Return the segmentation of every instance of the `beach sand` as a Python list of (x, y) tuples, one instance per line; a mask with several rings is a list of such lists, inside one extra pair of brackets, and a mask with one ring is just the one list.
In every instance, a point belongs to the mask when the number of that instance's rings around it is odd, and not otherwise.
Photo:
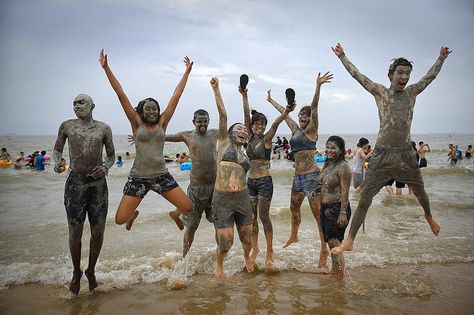
[(84, 277), (79, 297), (69, 297), (67, 287), (32, 284), (10, 287), (0, 292), (0, 313), (5, 315), (10, 314), (216, 314), (473, 314), (474, 263), (458, 264), (395, 265), (382, 268), (370, 267), (361, 267), (346, 271), (345, 286), (338, 285), (330, 275), (289, 271), (270, 273), (259, 271), (254, 274), (241, 273), (221, 281), (216, 281), (212, 275), (193, 275), (188, 283), (167, 284), (163, 283), (136, 285), (123, 290), (111, 289), (93, 294), (87, 292), (87, 283)]

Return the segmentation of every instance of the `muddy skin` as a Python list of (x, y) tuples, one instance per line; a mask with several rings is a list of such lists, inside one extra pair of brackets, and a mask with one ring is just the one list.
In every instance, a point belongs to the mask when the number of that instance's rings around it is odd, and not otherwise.
[[(281, 122), (287, 118), (289, 113), (294, 110), (294, 106), (287, 106), (280, 116), (273, 123), (267, 133), (265, 133), (266, 125), (266, 120), (256, 121), (251, 125), (250, 108), (248, 98), (248, 89), (239, 88), (239, 91), (242, 95), (243, 103), (244, 119), (245, 125), (249, 133), (247, 148), (247, 154), (249, 154), (249, 150), (261, 156), (250, 160), (250, 168), (248, 175), (248, 179), (257, 179), (270, 176), (270, 154), (267, 158), (264, 153), (272, 148), (272, 140)], [(273, 229), (269, 214), (271, 202), (271, 197), (268, 198), (264, 197), (260, 198), (250, 197), (254, 208), (253, 233), (252, 241), (251, 262), (254, 264), (260, 250), (258, 243), (258, 235), (259, 231), (258, 222), (258, 216), (262, 222), (267, 246), (265, 263), (268, 268), (274, 263), (273, 252)]]
[[(397, 66), (393, 73), (389, 73), (389, 78), (391, 82), (390, 88), (374, 82), (360, 72), (347, 58), (341, 45), (337, 43), (336, 47), (332, 49), (339, 58), (346, 69), (366, 90), (374, 96), (378, 110), (380, 122), (380, 126), (377, 139), (375, 153), (371, 160), (376, 160), (379, 154), (383, 154), (389, 150), (397, 150), (398, 148), (409, 147), (411, 143), (411, 137), (410, 132), (416, 98), (438, 75), (445, 60), (451, 51), (446, 47), (442, 47), (438, 58), (425, 76), (412, 85), (406, 86), (410, 77), (411, 67), (407, 66)], [(369, 173), (378, 171), (369, 169), (366, 181), (362, 190), (359, 204), (355, 212), (349, 233), (349, 237), (342, 245), (332, 249), (333, 254), (339, 254), (346, 250), (352, 250), (355, 237), (364, 220), (373, 197), (382, 187), (372, 187), (370, 193), (367, 189), (380, 179), (375, 176), (369, 176)], [(413, 168), (413, 174), (418, 180), (407, 182), (413, 186), (415, 195), (423, 208), (427, 222), (434, 235), (438, 235), (441, 227), (432, 217), (428, 197), (425, 191), (419, 168)], [(400, 162), (411, 166), (413, 157), (407, 155), (407, 159)], [(391, 172), (397, 172), (398, 167), (395, 161), (391, 167)], [(394, 179), (403, 181), (404, 178), (399, 178), (395, 175)], [(404, 177), (409, 177), (409, 174), (403, 174)], [(381, 148), (378, 154), (377, 147)]]
[[(292, 133), (292, 138), (297, 137), (301, 139), (305, 138), (311, 141), (316, 142), (318, 138), (318, 128), (319, 124), (318, 115), (318, 109), (321, 85), (325, 83), (331, 82), (332, 75), (328, 72), (322, 76), (319, 73), (316, 80), (316, 90), (310, 108), (310, 113), (305, 107), (300, 111), (298, 117), (299, 124), (297, 123), (288, 116), (285, 120)], [(294, 243), (299, 241), (298, 234), (299, 227), (301, 220), (301, 215), (300, 208), (305, 195), (304, 193), (291, 191), (290, 209), (292, 214), (291, 221), (291, 231), (288, 241), (282, 246), (285, 248)], [(295, 163), (295, 175), (314, 173), (319, 171), (319, 167), (314, 160), (314, 149), (298, 151), (294, 153)], [(324, 240), (324, 236), (319, 218), (319, 202), (317, 198), (308, 197), (309, 203), (316, 221), (321, 243), (321, 254), (318, 263), (318, 267), (325, 267), (328, 254), (327, 244)], [(271, 90), (268, 91), (267, 99), (281, 114), (286, 109), (271, 98)]]
[[(71, 119), (63, 122), (59, 128), (58, 137), (54, 147), (53, 156), (55, 163), (54, 171), (61, 173), (65, 170), (61, 165), (61, 160), (64, 147), (66, 140), (68, 141), (71, 174), (75, 173), (85, 175), (97, 180), (103, 178), (107, 173), (109, 168), (112, 167), (115, 161), (115, 151), (110, 127), (105, 123), (92, 119), (92, 111), (95, 106), (91, 97), (85, 94), (80, 94), (74, 99), (73, 108), (78, 119)], [(74, 294), (78, 295), (80, 288), (80, 280), (82, 273), (80, 266), (83, 224), (83, 222), (74, 222), (74, 224), (69, 223), (69, 246), (74, 269), (73, 273), (73, 277), (70, 284), (70, 291)], [(100, 222), (96, 225), (91, 223), (91, 234), (88, 270), (90, 275), (94, 273), (95, 266), (102, 246), (105, 227), (105, 222)], [(91, 291), (98, 286), (94, 276), (93, 281), (89, 280), (89, 286)], [(102, 153), (105, 146), (106, 156), (104, 164), (102, 161)], [(98, 200), (95, 202), (107, 203), (107, 200)], [(101, 197), (107, 199), (107, 192)], [(75, 189), (80, 193), (79, 188)]]

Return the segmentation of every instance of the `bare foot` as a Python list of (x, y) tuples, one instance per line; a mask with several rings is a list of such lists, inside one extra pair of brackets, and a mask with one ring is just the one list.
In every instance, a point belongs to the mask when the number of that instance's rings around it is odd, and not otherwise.
[(134, 221), (137, 217), (139, 215), (139, 211), (137, 210), (135, 210), (132, 214), (132, 215), (128, 221), (126, 223), (126, 230), (130, 230), (132, 226)]
[(80, 272), (73, 272), (73, 276), (71, 282), (70, 281), (70, 286), (69, 288), (70, 292), (76, 295), (79, 293), (80, 289), (80, 282), (82, 275), (82, 271), (78, 271)]
[(320, 253), (319, 261), (317, 267), (318, 268), (324, 268), (326, 267), (329, 254), (330, 253), (328, 249), (322, 249)]
[(180, 231), (184, 229), (184, 225), (182, 221), (179, 217), (179, 214), (174, 210), (169, 212), (169, 216), (174, 220)]
[(252, 248), (252, 250), (250, 256), (250, 261), (253, 263), (255, 263), (257, 257), (260, 251), (260, 248), (257, 246), (256, 248)]
[(282, 248), (286, 248), (287, 247), (293, 243), (299, 242), (299, 240), (296, 236), (296, 238), (290, 238), (282, 247)]
[(269, 251), (267, 250), (265, 261), (266, 268), (269, 268), (270, 267), (274, 264), (273, 251)]
[(331, 253), (334, 255), (338, 255), (344, 252), (345, 251), (352, 251), (353, 247), (353, 241), (349, 240), (345, 240), (340, 246), (335, 247), (331, 249)]
[(426, 219), (433, 233), (437, 236), (439, 235), (440, 229), (440, 225), (433, 219), (431, 215), (425, 215), (425, 219)]
[(95, 274), (93, 271), (89, 271), (87, 268), (84, 273), (88, 280), (89, 284), (89, 290), (92, 292), (98, 285), (97, 281), (96, 280)]
[(251, 260), (250, 257), (245, 259), (245, 263), (247, 272), (250, 273), (254, 272), (255, 268), (254, 264)]

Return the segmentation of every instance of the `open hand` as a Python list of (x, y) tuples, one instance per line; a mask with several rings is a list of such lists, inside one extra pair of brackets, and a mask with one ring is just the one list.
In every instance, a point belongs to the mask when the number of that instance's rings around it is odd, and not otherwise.
[(440, 51), (440, 55), (439, 57), (440, 59), (445, 60), (452, 51), (450, 51), (448, 47), (441, 47)]
[(335, 48), (331, 47), (333, 51), (336, 55), (336, 56), (341, 57), (343, 54), (344, 56), (344, 50), (341, 44), (339, 43), (337, 43)]
[(99, 57), (99, 61), (102, 68), (104, 68), (108, 67), (108, 63), (107, 54), (104, 54), (104, 49), (101, 49)]
[(186, 72), (190, 72), (192, 69), (193, 63), (188, 56), (185, 56), (183, 60), (183, 61), (185, 64), (186, 68)]
[(317, 80), (316, 80), (318, 85), (320, 85), (326, 83), (330, 83), (333, 78), (333, 74), (326, 72), (322, 77), (320, 72), (319, 74), (318, 72)]

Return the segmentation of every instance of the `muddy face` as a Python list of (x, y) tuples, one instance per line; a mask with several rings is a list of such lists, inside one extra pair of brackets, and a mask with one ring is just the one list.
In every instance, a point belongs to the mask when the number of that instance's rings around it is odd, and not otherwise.
[(309, 123), (311, 119), (310, 114), (310, 112), (303, 110), (304, 111), (300, 111), (298, 115), (299, 123), (300, 128), (304, 129)]
[(83, 119), (92, 116), (92, 111), (95, 106), (93, 102), (91, 97), (85, 94), (80, 94), (74, 99), (73, 104), (73, 108), (74, 112), (79, 119)]
[(155, 102), (151, 101), (148, 101), (144, 104), (143, 109), (143, 118), (145, 123), (148, 124), (155, 124), (158, 122), (159, 116), (159, 110), (158, 106)]
[(256, 135), (263, 135), (265, 131), (266, 127), (267, 124), (262, 121), (257, 121), (250, 127), (252, 128), (252, 132)]
[(232, 131), (231, 136), (230, 138), (232, 142), (238, 145), (243, 145), (247, 140), (248, 135), (247, 128), (242, 124), (237, 124), (233, 127)]
[(336, 158), (341, 154), (341, 150), (340, 149), (335, 142), (331, 141), (328, 141), (326, 145), (326, 155), (328, 159), (332, 159)]
[(196, 132), (202, 134), (206, 133), (209, 123), (209, 117), (206, 115), (197, 115), (193, 121), (193, 123), (195, 127)]
[(406, 86), (410, 78), (410, 76), (412, 68), (408, 66), (397, 66), (391, 78), (391, 88), (396, 91), (402, 91)]

